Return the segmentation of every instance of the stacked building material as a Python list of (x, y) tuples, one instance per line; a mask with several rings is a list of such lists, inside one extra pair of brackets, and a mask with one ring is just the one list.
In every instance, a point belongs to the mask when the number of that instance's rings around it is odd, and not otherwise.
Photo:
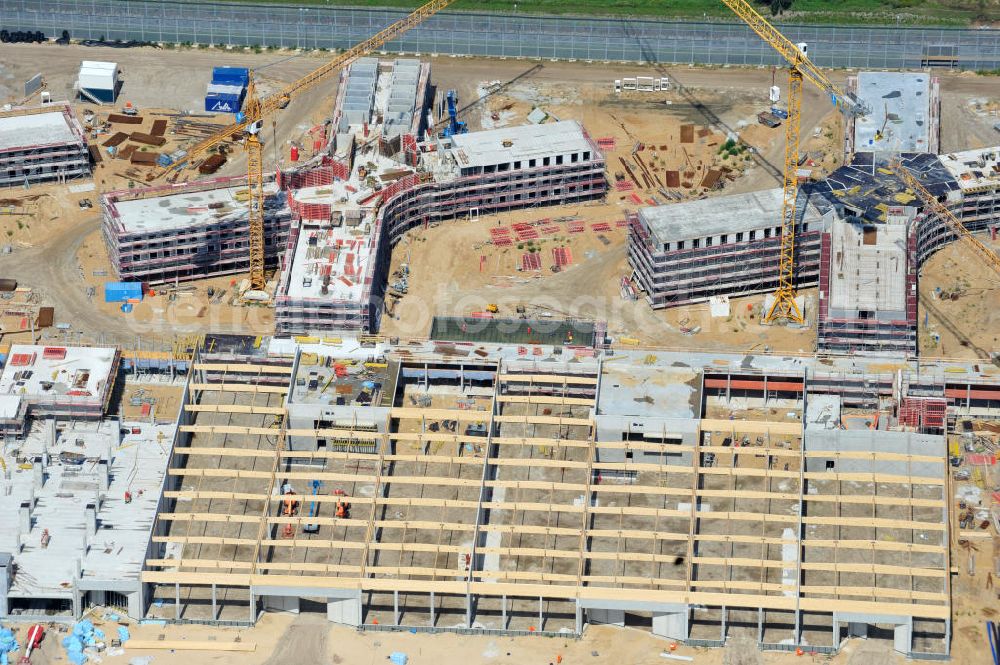
[(241, 110), (249, 80), (249, 72), (248, 68), (223, 67), (215, 67), (213, 71), (212, 81), (207, 87), (205, 102), (205, 111), (215, 113), (237, 113)]

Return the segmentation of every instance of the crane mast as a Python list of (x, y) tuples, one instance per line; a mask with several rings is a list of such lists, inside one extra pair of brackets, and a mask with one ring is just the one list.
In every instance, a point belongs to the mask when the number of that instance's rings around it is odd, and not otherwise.
[(252, 70), (243, 109), (235, 122), (199, 142), (188, 151), (187, 159), (176, 162), (159, 173), (163, 175), (177, 169), (214, 147), (235, 136), (246, 135), (243, 144), (247, 157), (250, 289), (261, 290), (265, 288), (264, 267), (264, 239), (263, 150), (258, 135), (264, 118), (285, 107), (293, 97), (313, 87), (352, 62), (400, 36), (450, 4), (455, 0), (431, 0), (400, 20), (353, 47), (277, 92), (262, 98), (258, 97)]
[(786, 145), (784, 163), (778, 286), (771, 306), (762, 319), (766, 323), (785, 321), (804, 324), (804, 317), (796, 302), (795, 263), (795, 235), (797, 215), (797, 169), (803, 80), (808, 80), (830, 96), (832, 102), (846, 115), (865, 115), (867, 111), (862, 102), (833, 84), (808, 58), (802, 50), (783, 35), (745, 0), (722, 0), (722, 2), (783, 57), (789, 65), (788, 106), (788, 117), (785, 124)]

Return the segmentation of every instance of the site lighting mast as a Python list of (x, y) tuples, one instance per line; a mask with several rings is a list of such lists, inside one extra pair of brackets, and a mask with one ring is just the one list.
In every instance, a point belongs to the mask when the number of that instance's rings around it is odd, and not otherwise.
[(386, 43), (395, 39), (454, 2), (454, 0), (431, 0), (404, 18), (344, 52), (320, 67), (277, 92), (262, 98), (258, 96), (252, 70), (242, 113), (236, 116), (236, 121), (200, 142), (190, 149), (185, 159), (174, 163), (159, 174), (163, 176), (234, 136), (244, 136), (243, 143), (247, 156), (248, 207), (250, 267), (250, 289), (264, 290), (264, 239), (263, 226), (264, 214), (262, 145), (258, 136), (264, 119), (286, 106), (294, 96), (311, 88), (359, 58), (367, 55)]
[(805, 45), (797, 45), (785, 37), (745, 0), (722, 0), (722, 2), (783, 57), (789, 65), (788, 116), (786, 123), (786, 145), (783, 175), (783, 194), (781, 220), (781, 241), (778, 284), (773, 303), (762, 318), (765, 323), (785, 322), (804, 323), (804, 317), (796, 302), (795, 263), (795, 242), (798, 154), (803, 79), (808, 80), (830, 96), (832, 102), (847, 116), (867, 115), (868, 110), (859, 99), (843, 91), (829, 80), (807, 57)]

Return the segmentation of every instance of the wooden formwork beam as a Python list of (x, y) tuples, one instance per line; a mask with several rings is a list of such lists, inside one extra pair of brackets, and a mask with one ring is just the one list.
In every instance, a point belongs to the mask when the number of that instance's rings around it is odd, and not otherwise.
[(813, 586), (805, 585), (801, 588), (803, 594), (810, 594), (855, 597), (859, 597), (875, 599), (884, 598), (900, 599), (914, 601), (933, 601), (945, 603), (950, 599), (947, 594), (939, 592), (931, 592), (896, 589), (881, 587)]
[(503, 373), (497, 376), (498, 381), (506, 382), (556, 384), (580, 385), (595, 386), (599, 383), (596, 377), (574, 375), (552, 374), (521, 374)]
[(702, 432), (720, 432), (750, 434), (760, 434), (802, 436), (802, 424), (798, 422), (782, 422), (720, 419), (701, 419), (699, 427)]
[(498, 415), (494, 417), (494, 422), (506, 423), (548, 425), (592, 427), (594, 423), (593, 419), (587, 418), (567, 417), (536, 415)]
[(229, 363), (212, 363), (202, 362), (193, 364), (193, 370), (197, 370), (213, 372), (226, 372), (252, 374), (281, 374), (290, 375), (292, 370), (292, 366), (263, 365), (253, 364)]
[(290, 388), (287, 386), (278, 386), (251, 384), (235, 383), (191, 383), (189, 387), (191, 391), (214, 392), (252, 393), (263, 394), (279, 394), (284, 395), (288, 393)]
[(213, 413), (236, 414), (269, 415), (284, 415), (286, 410), (282, 407), (276, 407), (256, 405), (248, 405), (234, 404), (230, 405), (218, 404), (199, 404), (189, 403), (184, 405), (184, 411), (202, 413), (200, 412)]
[(662, 589), (620, 588), (592, 586), (584, 587), (549, 584), (527, 584), (457, 580), (453, 579), (425, 580), (380, 578), (345, 578), (316, 576), (209, 573), (166, 571), (143, 571), (143, 582), (159, 584), (211, 585), (245, 587), (271, 585), (302, 589), (306, 592), (323, 589), (344, 589), (376, 592), (431, 593), (463, 595), (467, 593), (485, 597), (544, 598), (551, 599), (699, 604), (714, 607), (784, 610), (795, 610), (797, 600), (801, 610), (812, 612), (852, 612), (872, 614), (893, 614), (928, 619), (950, 619), (950, 609), (947, 604), (935, 605), (878, 601), (861, 601), (807, 597), (799, 599), (782, 595), (734, 594)]
[(359, 573), (362, 568), (358, 565), (326, 564), (303, 562), (261, 562), (224, 560), (188, 559), (146, 559), (146, 566), (165, 568), (185, 568), (227, 570), (251, 570), (256, 566), (257, 570), (294, 571), (332, 573)]
[[(825, 572), (898, 575), (918, 577), (932, 577), (943, 578), (947, 573), (946, 571), (915, 567), (860, 563), (837, 563), (801, 562), (801, 569)], [(789, 568), (789, 561), (756, 558), (726, 557), (715, 557), (695, 556), (693, 563), (702, 565), (713, 566), (764, 568)]]
[(390, 411), (389, 418), (396, 419), (424, 420), (428, 421), (451, 420), (462, 422), (487, 422), (490, 418), (490, 410), (478, 410), (408, 407), (393, 407)]
[[(941, 546), (884, 541), (816, 541), (804, 540), (801, 545), (807, 548), (831, 548), (855, 550), (944, 554), (945, 548)], [(364, 543), (348, 540), (323, 540), (318, 538), (265, 540), (261, 544), (270, 547), (297, 547), (315, 549), (363, 549)], [(252, 539), (203, 536), (154, 536), (152, 540), (158, 543), (184, 543), (235, 546), (253, 546), (256, 541)], [(372, 549), (387, 551), (403, 551), (459, 553), (468, 551), (468, 547), (457, 545), (444, 545), (417, 543), (391, 543), (381, 542), (371, 544)], [(568, 550), (545, 550), (537, 548), (487, 547), (476, 549), (480, 552), (505, 556), (549, 556), (557, 558), (577, 558), (578, 552)], [(771, 537), (718, 535), (714, 534), (697, 534), (694, 539), (709, 542), (737, 542), (767, 545), (779, 545), (796, 544), (797, 541)], [(627, 552), (588, 552), (588, 558), (597, 559), (638, 561), (647, 556), (661, 556)], [(660, 540), (684, 541), (688, 538), (687, 533), (648, 532)], [(673, 559), (673, 555), (662, 555), (667, 562)], [(589, 530), (587, 535), (593, 537), (595, 530)], [(336, 521), (328, 521), (326, 525), (336, 525)], [(296, 517), (295, 521), (309, 522)]]
[(582, 406), (595, 406), (595, 398), (582, 398), (564, 397), (544, 395), (513, 395), (507, 394), (497, 396), (497, 401), (503, 403), (533, 404), (536, 405), (559, 405)]

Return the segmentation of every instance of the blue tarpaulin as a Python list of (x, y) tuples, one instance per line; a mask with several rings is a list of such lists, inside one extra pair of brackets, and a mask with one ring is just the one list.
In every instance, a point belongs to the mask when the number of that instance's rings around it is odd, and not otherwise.
[(213, 70), (212, 82), (218, 84), (236, 85), (243, 86), (247, 85), (249, 78), (249, 72), (248, 68), (231, 67), (215, 67)]
[(109, 303), (114, 302), (125, 302), (131, 299), (141, 300), (143, 296), (143, 286), (142, 282), (107, 282), (105, 285), (105, 302)]

